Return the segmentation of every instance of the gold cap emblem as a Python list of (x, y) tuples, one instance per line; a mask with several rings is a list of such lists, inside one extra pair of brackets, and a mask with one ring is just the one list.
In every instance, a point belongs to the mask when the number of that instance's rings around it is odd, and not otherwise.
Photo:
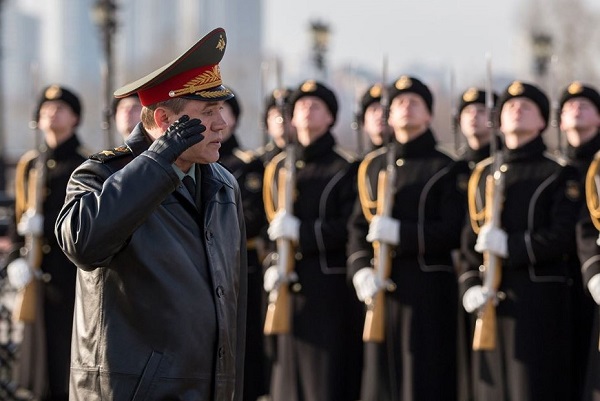
[(471, 102), (475, 101), (478, 97), (478, 90), (475, 88), (471, 87), (464, 92), (463, 97), (462, 97), (465, 102)]
[(382, 90), (382, 89), (380, 84), (376, 84), (372, 86), (369, 92), (369, 95), (373, 98), (377, 98), (381, 96)]
[(573, 81), (569, 86), (567, 90), (569, 94), (574, 95), (581, 93), (582, 93), (584, 89), (582, 84), (578, 81)]
[(224, 51), (226, 46), (226, 43), (224, 38), (221, 34), (217, 43), (216, 48), (221, 51)]
[(524, 91), (524, 87), (520, 81), (514, 81), (509, 87), (507, 91), (510, 95), (515, 96), (521, 95)]
[(60, 87), (56, 85), (52, 85), (44, 92), (44, 97), (49, 100), (57, 99), (61, 97), (62, 93), (62, 91)]
[(412, 86), (412, 80), (407, 76), (401, 76), (395, 83), (395, 87), (399, 90), (401, 90), (409, 88)]
[(308, 80), (303, 83), (300, 88), (300, 91), (305, 93), (312, 92), (316, 91), (317, 88), (316, 81), (312, 80)]

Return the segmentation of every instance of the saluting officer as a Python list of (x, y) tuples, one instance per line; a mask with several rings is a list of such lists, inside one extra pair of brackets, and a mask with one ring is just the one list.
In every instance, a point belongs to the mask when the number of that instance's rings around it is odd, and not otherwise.
[(264, 168), (262, 161), (250, 151), (241, 149), (237, 139), (236, 132), (241, 114), (241, 107), (237, 95), (225, 101), (222, 114), (228, 126), (222, 130), (222, 141), (220, 151), (219, 163), (226, 167), (236, 179), (240, 187), (246, 227), (248, 266), (248, 288), (245, 367), (244, 384), (244, 400), (255, 400), (259, 397), (268, 393), (268, 384), (266, 360), (264, 347), (263, 326), (265, 311), (264, 305), (263, 276), (261, 263), (264, 256), (263, 242), (260, 235), (267, 225), (262, 195)]
[[(35, 312), (35, 321), (25, 325), (24, 341), (21, 345), (18, 382), (23, 387), (31, 390), (36, 397), (45, 400), (67, 400), (72, 322), (75, 297), (76, 268), (58, 246), (54, 231), (54, 225), (65, 198), (69, 175), (90, 155), (82, 146), (76, 133), (82, 117), (82, 107), (79, 95), (62, 85), (53, 84), (42, 90), (35, 113), (35, 119), (44, 139), (42, 148), (26, 152), (18, 162), (15, 179), (15, 196), (16, 232), (12, 233), (13, 251), (9, 256), (7, 270), (9, 282), (18, 289), (22, 289), (34, 279), (41, 290), (37, 294), (43, 299), (36, 305), (44, 305)], [(40, 275), (34, 275), (23, 251), (24, 237), (30, 235), (41, 237), (41, 259), (40, 268), (45, 280), (40, 280)], [(27, 212), (35, 197), (41, 197), (43, 208), (35, 214)], [(41, 193), (34, 194), (36, 176), (41, 175), (45, 177)], [(39, 160), (45, 161), (40, 167)]]
[[(356, 163), (337, 146), (331, 127), (335, 124), (338, 108), (336, 96), (330, 88), (313, 80), (304, 81), (291, 95), (292, 123), (297, 131), (296, 178), (293, 193), (293, 214), (283, 209), (276, 213), (269, 226), (268, 233), (271, 240), (286, 239), (295, 243), (295, 281), (291, 295), (291, 328), (289, 334), (277, 334), (277, 352), (273, 367), (271, 394), (274, 401), (306, 401), (357, 400), (360, 381), (360, 307), (346, 279), (347, 275), (345, 246), (347, 241), (346, 223), (350, 215), (356, 194)], [(273, 178), (264, 185), (278, 189), (279, 177), (288, 155), (286, 150), (275, 157), (267, 167), (265, 176)], [(265, 290), (269, 292), (289, 281), (291, 277), (281, 277), (276, 266), (270, 266), (265, 273)]]
[[(457, 181), (457, 164), (447, 155), (438, 150), (435, 135), (430, 127), (433, 113), (433, 96), (429, 88), (416, 78), (404, 75), (398, 78), (388, 89), (390, 101), (389, 123), (395, 134), (390, 144), (368, 154), (360, 165), (358, 177), (360, 200), (356, 205), (349, 224), (348, 265), (358, 298), (366, 303), (380, 291), (385, 291), (384, 342), (366, 342), (361, 397), (363, 401), (418, 400), (455, 400), (457, 396), (456, 371), (457, 289), (456, 276), (451, 255), (452, 250), (459, 247), (461, 227), (464, 219), (464, 195)], [(379, 174), (387, 168), (387, 152), (392, 152), (396, 179), (392, 186), (384, 189), (393, 191), (391, 216), (374, 215), (379, 198)], [(391, 273), (389, 280), (381, 281), (372, 267), (375, 242), (391, 245)]]
[[(501, 152), (502, 162), (496, 177), (503, 177), (504, 189), (499, 226), (481, 222), (478, 210), (471, 210), (472, 227), (467, 227), (462, 250), (467, 259), (466, 270), (461, 277), (464, 307), (467, 312), (474, 312), (486, 302), (488, 296), (495, 297), (497, 320), (497, 341), (494, 349), (473, 351), (474, 400), (491, 401), (512, 399), (525, 400), (571, 400), (571, 360), (572, 356), (571, 297), (575, 261), (574, 246), (575, 224), (581, 207), (580, 184), (576, 169), (548, 155), (541, 134), (547, 125), (549, 116), (549, 103), (545, 94), (536, 86), (515, 80), (506, 89), (499, 99), (500, 129), (504, 138), (505, 147)], [(497, 294), (484, 291), (479, 271), (484, 251), (501, 260), (501, 280)], [(491, 174), (492, 157), (477, 164), (469, 183), (469, 200), (483, 208), (490, 205), (485, 204), (485, 178)]]
[[(585, 385), (585, 397), (581, 397), (581, 388), (577, 388), (574, 399), (600, 400), (600, 354), (598, 350), (598, 308), (595, 303), (600, 304), (600, 264), (598, 260), (600, 249), (597, 244), (598, 230), (593, 224), (588, 207), (584, 205), (577, 226), (577, 245), (583, 277), (577, 276), (575, 282), (575, 301), (579, 303), (574, 311), (574, 315), (578, 318), (573, 325), (577, 335), (574, 340), (577, 353), (574, 362), (573, 372), (576, 385)], [(577, 168), (583, 182), (595, 154), (600, 150), (600, 95), (594, 87), (575, 80), (565, 88), (560, 99), (560, 126), (567, 139), (566, 155), (570, 163)], [(588, 291), (583, 292), (586, 286)], [(583, 284), (583, 288), (578, 288)]]

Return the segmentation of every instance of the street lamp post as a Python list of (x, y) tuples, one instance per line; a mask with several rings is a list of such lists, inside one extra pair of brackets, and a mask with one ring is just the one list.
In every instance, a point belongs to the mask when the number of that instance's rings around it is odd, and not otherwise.
[(325, 55), (328, 49), (330, 34), (330, 30), (329, 25), (321, 21), (312, 21), (310, 24), (310, 28), (313, 41), (313, 60), (317, 69), (323, 80), (326, 80), (327, 72)]
[(102, 39), (102, 45), (104, 60), (102, 67), (103, 119), (101, 127), (105, 135), (107, 147), (112, 148), (114, 144), (112, 117), (112, 109), (114, 82), (114, 66), (113, 41), (116, 30), (116, 13), (117, 7), (114, 0), (96, 0), (92, 8), (92, 17), (100, 32)]
[(537, 76), (541, 78), (545, 77), (548, 72), (549, 63), (553, 54), (553, 40), (551, 35), (542, 32), (532, 33), (532, 45), (534, 60), (534, 69)]

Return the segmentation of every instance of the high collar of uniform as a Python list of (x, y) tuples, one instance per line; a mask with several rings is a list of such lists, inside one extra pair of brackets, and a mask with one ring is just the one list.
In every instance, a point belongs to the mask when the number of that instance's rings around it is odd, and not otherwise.
[(406, 143), (400, 143), (396, 141), (393, 143), (396, 147), (396, 155), (400, 158), (425, 156), (435, 149), (436, 141), (432, 131), (428, 128), (424, 133)]
[(332, 149), (335, 144), (335, 140), (332, 134), (329, 131), (305, 147), (299, 147), (299, 158), (305, 161), (310, 161), (317, 158)]
[(591, 159), (596, 152), (600, 149), (600, 129), (593, 138), (589, 141), (578, 147), (574, 147), (570, 145), (568, 145), (566, 153), (567, 153), (567, 157), (571, 160), (578, 160)]
[(64, 159), (69, 157), (76, 152), (79, 147), (80, 147), (80, 143), (78, 139), (76, 134), (73, 135), (65, 141), (61, 143), (54, 149), (48, 148), (48, 157), (57, 160)]
[(538, 136), (529, 142), (515, 149), (509, 149), (505, 148), (503, 152), (504, 154), (504, 162), (511, 162), (531, 159), (542, 156), (546, 150), (546, 147), (540, 134)]

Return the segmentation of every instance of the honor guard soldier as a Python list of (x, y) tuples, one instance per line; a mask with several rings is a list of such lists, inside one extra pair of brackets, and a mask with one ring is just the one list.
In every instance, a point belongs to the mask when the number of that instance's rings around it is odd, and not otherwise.
[(141, 115), (142, 105), (136, 92), (124, 98), (115, 98), (113, 102), (113, 107), (112, 111), (115, 119), (115, 126), (118, 133), (121, 137), (123, 139), (127, 138), (141, 119)]
[(76, 132), (82, 117), (82, 106), (79, 96), (64, 86), (53, 84), (42, 90), (34, 116), (37, 127), (43, 134), (43, 144), (39, 148), (25, 153), (18, 162), (15, 177), (15, 215), (17, 224), (12, 236), (14, 250), (9, 256), (7, 270), (9, 282), (19, 290), (16, 306), (17, 318), (25, 323), (23, 341), (21, 345), (17, 382), (41, 400), (67, 400), (72, 322), (75, 298), (76, 268), (58, 246), (54, 231), (55, 222), (64, 201), (69, 175), (90, 155), (82, 146)]
[(266, 323), (266, 331), (277, 335), (277, 347), (271, 383), (271, 396), (274, 401), (306, 401), (357, 400), (362, 356), (360, 350), (360, 308), (346, 279), (345, 246), (347, 239), (346, 223), (350, 215), (356, 194), (356, 164), (346, 153), (339, 149), (331, 130), (336, 121), (338, 105), (334, 92), (319, 82), (308, 80), (303, 83), (291, 94), (292, 122), (297, 131), (297, 145), (293, 142), (267, 165), (265, 173), (265, 205), (270, 222), (268, 233), (271, 240), (277, 242), (277, 253), (274, 262), (287, 259), (284, 249), (291, 244), (291, 269), (284, 273), (275, 264), (265, 271), (264, 285), (271, 302), (274, 294), (280, 302), (282, 294), (289, 294), (289, 304), (284, 306), (288, 324), (286, 329), (269, 331)]
[[(579, 335), (574, 340), (576, 355), (573, 370), (576, 382), (585, 386), (585, 395), (582, 397), (580, 392), (576, 392), (573, 399), (600, 400), (600, 354), (598, 350), (598, 340), (599, 336), (598, 323), (599, 317), (597, 304), (600, 304), (600, 264), (598, 260), (600, 249), (597, 243), (599, 229), (595, 227), (587, 205), (583, 205), (577, 228), (577, 245), (583, 280), (575, 280), (575, 283), (584, 288), (576, 287), (575, 301), (580, 303), (575, 304), (574, 315), (579, 318), (573, 325)], [(560, 127), (567, 140), (566, 155), (570, 163), (578, 169), (583, 183), (589, 170), (590, 185), (596, 178), (598, 162), (593, 163), (594, 167), (590, 169), (594, 156), (600, 149), (600, 95), (596, 89), (578, 81), (573, 81), (565, 88), (560, 99)], [(588, 198), (594, 211), (593, 200), (596, 186), (591, 184)]]
[(264, 232), (267, 224), (262, 196), (264, 168), (263, 162), (250, 151), (242, 150), (238, 142), (236, 133), (241, 113), (240, 102), (237, 95), (225, 101), (223, 115), (228, 126), (222, 132), (222, 139), (219, 162), (231, 172), (239, 184), (242, 197), (247, 241), (248, 286), (246, 344), (244, 387), (244, 400), (255, 400), (260, 396), (268, 394), (268, 384), (266, 360), (264, 347), (263, 324), (265, 313), (265, 300), (263, 288), (263, 273), (261, 263), (265, 256), (264, 244), (260, 234)]
[(56, 225), (56, 235), (63, 250), (77, 266), (77, 297), (73, 331), (70, 385), (70, 400), (138, 399), (157, 400), (242, 400), (246, 316), (246, 238), (241, 193), (236, 179), (218, 162), (223, 130), (227, 127), (222, 111), (225, 101), (234, 95), (222, 83), (219, 65), (227, 46), (226, 31), (217, 27), (178, 58), (140, 79), (117, 90), (114, 95), (119, 98), (137, 93), (143, 106), (141, 122), (125, 140), (125, 145), (93, 155), (72, 173), (65, 201)]
[[(469, 88), (461, 95), (458, 110), (458, 125), (462, 134), (466, 140), (466, 147), (459, 158), (468, 163), (470, 170), (472, 170), (476, 164), (490, 156), (491, 139), (495, 135), (492, 130), (488, 125), (486, 106), (486, 95), (485, 91), (474, 87)], [(493, 103), (496, 104), (498, 97), (496, 93), (492, 94)], [(498, 144), (500, 139), (496, 138)]]
[[(286, 88), (284, 90), (276, 89), (266, 98), (263, 120), (264, 128), (269, 141), (264, 146), (257, 150), (257, 153), (265, 165), (284, 149), (289, 139), (284, 137), (285, 133), (295, 139), (295, 129), (291, 124), (291, 113), (289, 101), (290, 95), (293, 90)], [(283, 96), (282, 101), (283, 111), (286, 115), (282, 117), (282, 111), (277, 102), (277, 96)]]
[(466, 258), (466, 270), (460, 278), (463, 306), (468, 313), (477, 313), (472, 355), (474, 396), (475, 401), (572, 399), (572, 305), (571, 298), (576, 256), (574, 252), (575, 224), (582, 204), (579, 178), (576, 170), (547, 154), (541, 134), (547, 125), (549, 117), (549, 100), (537, 86), (514, 80), (499, 98), (500, 130), (503, 136), (505, 147), (477, 165), (469, 181), (469, 208), (471, 225), (466, 228), (462, 250)]
[(362, 130), (363, 135), (360, 140), (367, 140), (368, 142), (367, 153), (382, 146), (384, 142), (383, 134), (384, 130), (384, 123), (382, 118), (383, 112), (383, 108), (381, 102), (382, 85), (379, 83), (368, 88), (361, 98), (360, 105), (360, 111), (358, 117), (358, 121)]
[(387, 145), (368, 154), (359, 167), (358, 176), (359, 198), (349, 224), (348, 264), (358, 299), (368, 304), (364, 335), (365, 351), (361, 399), (365, 401), (416, 400), (457, 400), (456, 354), (457, 338), (457, 282), (451, 254), (459, 246), (461, 226), (464, 220), (464, 193), (459, 188), (455, 161), (437, 149), (436, 138), (430, 126), (433, 113), (433, 96), (429, 88), (416, 77), (402, 75), (387, 89), (390, 101), (388, 123), (394, 134)]

